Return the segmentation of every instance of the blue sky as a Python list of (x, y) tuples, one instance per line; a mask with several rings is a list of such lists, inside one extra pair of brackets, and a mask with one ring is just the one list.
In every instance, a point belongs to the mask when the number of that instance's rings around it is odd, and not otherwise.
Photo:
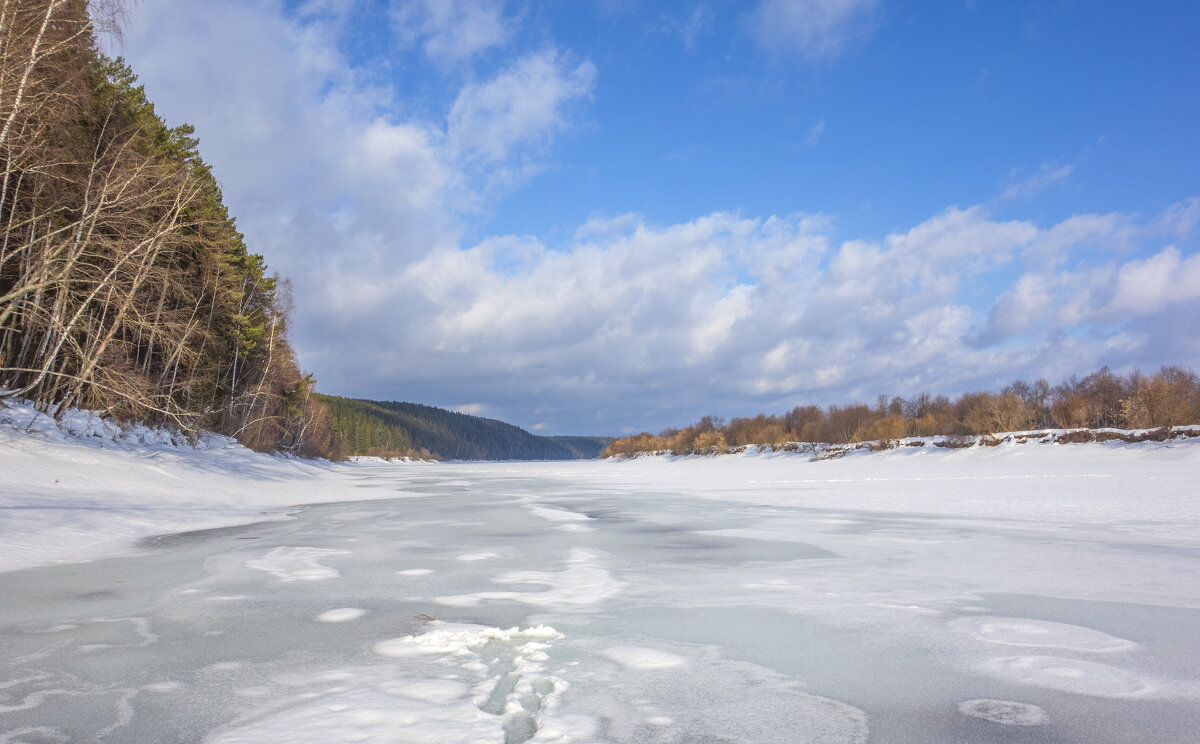
[(1200, 7), (1188, 2), (922, 2), (895, 0), (758, 0), (747, 2), (356, 0), (144, 0), (135, 6), (120, 46), (168, 123), (192, 122), (250, 245), (292, 281), (297, 308), (292, 333), (301, 361), (327, 393), (422, 402), (493, 416), (545, 433), (616, 433), (686, 424), (704, 414), (734, 416), (928, 391), (952, 394), (1042, 375), (1054, 381), (1107, 364), (1120, 370), (1174, 363), (1200, 367), (1200, 136)]

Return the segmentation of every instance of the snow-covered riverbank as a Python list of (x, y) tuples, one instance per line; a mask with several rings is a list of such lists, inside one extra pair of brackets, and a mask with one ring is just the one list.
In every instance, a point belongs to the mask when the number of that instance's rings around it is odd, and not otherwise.
[(138, 540), (163, 534), (244, 524), (266, 519), (284, 518), (287, 508), (300, 504), (365, 498), (363, 490), (355, 488), (354, 465), (273, 457), (250, 451), (227, 437), (209, 436), (196, 443), (147, 427), (120, 428), (84, 411), (71, 412), (60, 425), (25, 404), (0, 408), (0, 571), (53, 563), (87, 560), (130, 552)]

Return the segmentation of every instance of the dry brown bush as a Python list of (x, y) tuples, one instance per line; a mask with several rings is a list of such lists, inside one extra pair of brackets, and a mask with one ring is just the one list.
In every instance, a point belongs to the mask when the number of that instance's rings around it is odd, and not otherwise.
[(1096, 436), (1092, 431), (1085, 429), (1070, 431), (1058, 436), (1057, 443), (1084, 443), (1096, 441)]

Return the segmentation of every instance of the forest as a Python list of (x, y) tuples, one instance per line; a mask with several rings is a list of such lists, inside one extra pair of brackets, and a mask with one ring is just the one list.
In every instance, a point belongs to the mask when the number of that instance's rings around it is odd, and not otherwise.
[(334, 440), (334, 449), (340, 455), (366, 455), (384, 457), (408, 456), (423, 459), (489, 460), (549, 460), (586, 459), (595, 457), (613, 440), (603, 437), (541, 437), (504, 422), (415, 403), (371, 401), (318, 394), (317, 399), (328, 408)]
[(617, 439), (604, 450), (603, 457), (630, 456), (645, 452), (670, 452), (676, 454), (712, 454), (750, 445), (776, 448), (799, 442), (840, 444), (862, 442), (892, 443), (907, 437), (986, 435), (1037, 429), (1157, 428), (1200, 423), (1200, 378), (1191, 370), (1170, 365), (1148, 376), (1136, 371), (1120, 376), (1106, 367), (1080, 379), (1074, 376), (1053, 387), (1044, 378), (1034, 382), (1016, 381), (997, 392), (972, 392), (952, 399), (923, 393), (911, 399), (881, 395), (873, 406), (863, 403), (830, 406), (800, 405), (784, 414), (734, 418), (727, 422), (709, 415), (684, 429), (668, 429), (656, 435), (646, 432)]
[(53, 414), (75, 407), (99, 410), (111, 418), (167, 425), (189, 433), (209, 430), (234, 436), (250, 448), (309, 456), (331, 455), (333, 442), (326, 412), (313, 398), (313, 379), (300, 371), (287, 336), (290, 298), (286, 282), (271, 274), (260, 256), (250, 251), (223, 202), (221, 191), (189, 125), (167, 127), (122, 59), (107, 59), (97, 48), (97, 33), (114, 30), (118, 7), (92, 6), (80, 0), (3, 0), (0, 4), (0, 399), (22, 397)]

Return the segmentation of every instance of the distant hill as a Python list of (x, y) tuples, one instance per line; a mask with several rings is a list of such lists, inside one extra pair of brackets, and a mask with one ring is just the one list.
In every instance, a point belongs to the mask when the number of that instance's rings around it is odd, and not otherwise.
[(539, 437), (515, 426), (497, 420), (468, 415), (421, 404), (345, 398), (337, 396), (317, 395), (329, 412), (335, 434), (346, 454), (388, 456), (410, 455), (460, 460), (554, 460), (587, 459), (596, 457), (613, 439), (604, 437)]
[(584, 436), (549, 436), (541, 438), (559, 445), (570, 451), (574, 459), (591, 459), (599, 457), (601, 452), (614, 441), (614, 437)]

